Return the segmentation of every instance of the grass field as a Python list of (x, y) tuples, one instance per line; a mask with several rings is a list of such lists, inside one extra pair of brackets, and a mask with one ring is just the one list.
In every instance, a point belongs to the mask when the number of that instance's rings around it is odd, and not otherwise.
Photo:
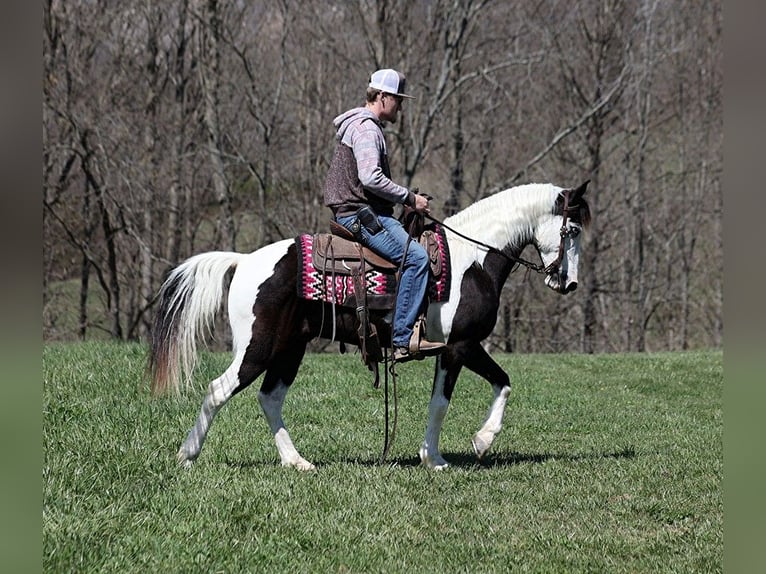
[(146, 349), (138, 344), (90, 343), (47, 346), (44, 350), (43, 569), (49, 572), (721, 572), (723, 528), (721, 484), (723, 471), (722, 420), (723, 355), (721, 351), (634, 355), (505, 355), (498, 358), (514, 382), (503, 429), (485, 462), (475, 463), (469, 439), (482, 423), (491, 395), (487, 383), (465, 371), (455, 392), (442, 437), (442, 452), (453, 467), (440, 473), (418, 467), (417, 453), (425, 426), (432, 360), (399, 367), (399, 425), (387, 465), (377, 465), (383, 438), (383, 392), (371, 389), (368, 373), (356, 356), (309, 355), (285, 404), (285, 418), (299, 452), (318, 467), (312, 474), (282, 468), (252, 388), (232, 400), (216, 419), (200, 458), (191, 471), (177, 468), (173, 455), (196, 417), (207, 382), (229, 362), (227, 354), (204, 354), (196, 390), (177, 397), (151, 399), (142, 381)]

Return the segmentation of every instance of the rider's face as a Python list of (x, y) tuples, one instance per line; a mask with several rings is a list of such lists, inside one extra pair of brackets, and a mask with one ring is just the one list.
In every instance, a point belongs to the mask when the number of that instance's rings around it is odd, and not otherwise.
[(397, 117), (402, 108), (403, 101), (404, 97), (386, 93), (381, 93), (382, 111), (380, 118), (391, 123), (396, 123)]

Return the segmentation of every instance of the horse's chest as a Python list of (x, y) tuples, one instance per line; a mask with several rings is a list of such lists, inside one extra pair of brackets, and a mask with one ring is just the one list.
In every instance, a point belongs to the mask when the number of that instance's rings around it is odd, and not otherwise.
[(476, 263), (454, 274), (449, 301), (439, 309), (439, 322), (445, 339), (452, 337), (464, 338), (477, 333), (490, 333), (496, 322), (499, 299), (494, 283), (489, 275)]

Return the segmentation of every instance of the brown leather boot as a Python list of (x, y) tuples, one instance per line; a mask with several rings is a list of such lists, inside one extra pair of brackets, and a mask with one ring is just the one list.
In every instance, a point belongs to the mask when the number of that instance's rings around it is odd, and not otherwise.
[(413, 360), (421, 360), (425, 358), (425, 356), (417, 353), (411, 353), (407, 347), (395, 347), (393, 354), (393, 361), (396, 363), (402, 363), (407, 362)]

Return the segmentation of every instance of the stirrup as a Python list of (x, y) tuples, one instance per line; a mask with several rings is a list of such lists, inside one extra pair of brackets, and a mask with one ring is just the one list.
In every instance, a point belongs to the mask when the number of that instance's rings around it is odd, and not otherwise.
[(425, 328), (425, 316), (421, 314), (415, 323), (408, 347), (409, 354), (415, 357), (422, 358), (426, 356), (431, 356), (439, 354), (446, 349), (446, 343), (434, 342), (429, 341), (424, 338)]
[(415, 355), (419, 353), (420, 349), (420, 342), (423, 336), (425, 324), (425, 320), (423, 315), (420, 315), (413, 326), (413, 332), (410, 338), (408, 348), (409, 354)]

